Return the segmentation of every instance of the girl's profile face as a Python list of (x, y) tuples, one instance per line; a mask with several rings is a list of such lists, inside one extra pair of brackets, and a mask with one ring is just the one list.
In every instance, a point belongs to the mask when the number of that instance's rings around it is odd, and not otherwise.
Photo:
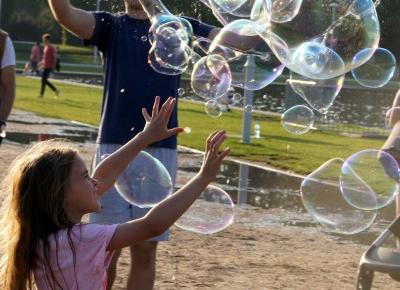
[(80, 218), (85, 214), (99, 211), (101, 207), (98, 197), (96, 193), (96, 182), (90, 176), (87, 169), (85, 164), (81, 157), (77, 154), (75, 158), (72, 166), (70, 180), (69, 179), (64, 206), (65, 210), (73, 222), (80, 222)]

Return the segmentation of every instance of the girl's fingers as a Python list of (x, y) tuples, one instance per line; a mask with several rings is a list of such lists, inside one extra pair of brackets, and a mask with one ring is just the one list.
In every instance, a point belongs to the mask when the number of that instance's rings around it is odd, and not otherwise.
[(168, 119), (169, 119), (175, 107), (176, 101), (176, 99), (172, 97), (170, 97), (166, 102), (166, 106), (164, 111), (163, 112), (163, 118)]
[(161, 118), (165, 118), (166, 114), (166, 111), (167, 113), (169, 106), (170, 108), (171, 100), (172, 99), (170, 96), (163, 104), (161, 108), (159, 113)]
[(167, 135), (169, 135), (166, 137), (170, 137), (178, 134), (183, 132), (184, 131), (183, 128), (177, 127), (176, 128), (170, 129), (167, 131)]
[(213, 132), (209, 135), (209, 136), (206, 141), (206, 151), (210, 151), (211, 147), (211, 142), (215, 135), (217, 135), (219, 131), (215, 131)]
[(158, 96), (156, 96), (153, 106), (152, 113), (152, 117), (157, 116), (159, 111), (160, 97)]
[(146, 108), (142, 108), (142, 114), (144, 118), (146, 121), (147, 122), (148, 122), (152, 119), (151, 118), (148, 113)]
[(230, 151), (230, 148), (228, 147), (226, 148), (225, 148), (223, 152), (219, 154), (218, 159), (219, 162), (223, 162), (222, 161), (227, 155), (229, 155)]

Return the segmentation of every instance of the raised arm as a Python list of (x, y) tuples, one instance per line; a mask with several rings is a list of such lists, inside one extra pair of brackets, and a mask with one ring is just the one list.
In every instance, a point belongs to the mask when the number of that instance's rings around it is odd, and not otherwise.
[(215, 177), (219, 170), (220, 165), (222, 161), (229, 153), (229, 147), (220, 153), (218, 151), (221, 144), (225, 140), (226, 136), (224, 131), (217, 131), (210, 135), (207, 141), (207, 146), (202, 167), (197, 175), (188, 183), (175, 193), (154, 207), (145, 217), (122, 224), (118, 226), (115, 233), (108, 246), (108, 250), (116, 249), (128, 246), (155, 236), (159, 235), (175, 223), (175, 222), (190, 206), (207, 186)]
[(14, 66), (8, 66), (1, 70), (1, 81), (2, 95), (0, 101), (0, 120), (6, 121), (11, 111), (15, 97), (15, 70)]
[(84, 10), (77, 8), (72, 6), (69, 0), (48, 0), (49, 5), (51, 9), (53, 15), (57, 22), (70, 32), (82, 39), (91, 39), (94, 30), (95, 24), (95, 18), (93, 14)]
[(101, 195), (111, 187), (112, 187), (118, 177), (128, 165), (135, 156), (142, 150), (151, 144), (182, 132), (182, 128), (176, 128), (168, 129), (167, 127), (168, 121), (175, 106), (176, 99), (170, 97), (162, 106), (161, 111), (159, 108), (160, 98), (156, 97), (151, 116), (148, 115), (147, 111), (143, 108), (143, 113), (146, 123), (144, 130), (138, 134), (126, 144), (107, 158), (104, 159), (95, 169), (92, 175), (92, 178), (98, 181), (97, 190), (97, 194)]

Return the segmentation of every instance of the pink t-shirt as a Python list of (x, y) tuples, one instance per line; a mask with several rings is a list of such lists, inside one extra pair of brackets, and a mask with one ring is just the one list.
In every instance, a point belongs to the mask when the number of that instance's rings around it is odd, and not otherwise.
[(33, 61), (38, 62), (42, 59), (41, 58), (40, 46), (36, 45), (32, 47), (31, 52), (30, 60)]
[[(75, 255), (76, 259), (74, 268), (73, 254), (68, 237), (68, 230), (60, 230), (57, 234), (57, 244), (56, 241), (56, 235), (51, 235), (49, 239), (50, 243), (50, 265), (58, 282), (62, 285), (62, 289), (66, 289), (73, 290), (78, 289), (93, 290), (106, 289), (107, 283), (107, 271), (114, 251), (107, 251), (106, 249), (115, 232), (117, 225), (82, 224), (74, 226), (70, 234), (71, 239), (75, 248)], [(43, 264), (39, 262), (34, 271), (35, 281), (39, 290), (46, 289), (52, 289), (46, 279), (46, 273)], [(38, 251), (39, 261), (43, 255), (41, 249)]]
[(56, 60), (56, 50), (54, 46), (50, 45), (45, 45), (44, 49), (43, 58), (43, 67), (46, 69), (54, 69)]

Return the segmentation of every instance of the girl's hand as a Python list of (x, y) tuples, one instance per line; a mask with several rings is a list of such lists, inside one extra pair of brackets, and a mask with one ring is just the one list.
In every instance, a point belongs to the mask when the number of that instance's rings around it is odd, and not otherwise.
[(230, 152), (230, 147), (226, 148), (220, 153), (218, 152), (220, 146), (226, 138), (226, 133), (223, 129), (219, 131), (216, 131), (211, 134), (210, 135), (207, 140), (206, 146), (206, 150), (202, 166), (199, 172), (199, 175), (204, 178), (210, 183), (216, 176), (219, 170), (222, 161)]
[(146, 108), (142, 108), (142, 113), (146, 121), (143, 131), (148, 137), (152, 144), (153, 143), (165, 139), (180, 133), (184, 130), (179, 127), (168, 129), (167, 125), (171, 115), (176, 103), (176, 99), (171, 97), (168, 98), (159, 110), (160, 101), (160, 97), (157, 96), (154, 103), (151, 116), (147, 112)]

